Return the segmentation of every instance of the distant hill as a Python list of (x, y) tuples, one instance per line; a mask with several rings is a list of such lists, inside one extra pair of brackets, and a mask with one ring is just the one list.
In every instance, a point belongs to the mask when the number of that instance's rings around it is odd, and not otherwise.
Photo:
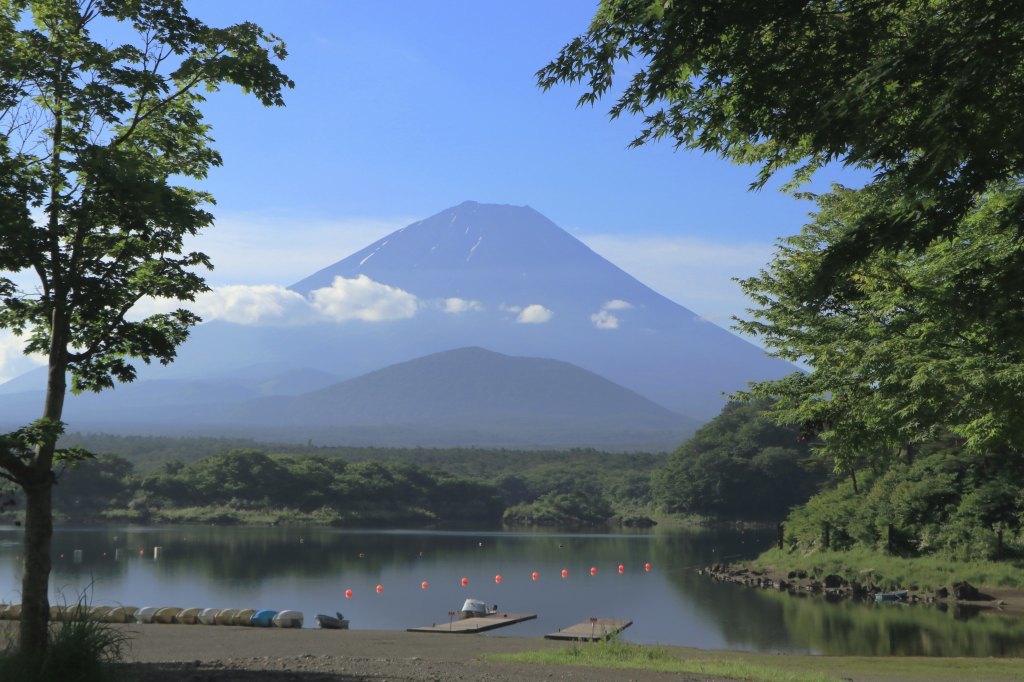
[[(592, 447), (608, 450), (661, 451), (673, 449), (699, 426), (699, 421), (672, 412), (597, 375), (564, 362), (546, 359), (512, 357), (477, 348), (467, 348), (439, 353), (389, 367), (301, 395), (225, 401), (223, 390), (214, 402), (204, 402), (197, 386), (188, 395), (193, 399), (177, 404), (163, 403), (153, 411), (151, 391), (159, 389), (159, 382), (147, 382), (147, 389), (118, 400), (117, 391), (108, 392), (103, 410), (83, 405), (70, 405), (68, 419), (76, 428), (134, 433), (161, 433), (232, 436), (324, 444), (377, 445), (387, 446)], [(6, 415), (26, 395), (0, 396), (0, 410)]]

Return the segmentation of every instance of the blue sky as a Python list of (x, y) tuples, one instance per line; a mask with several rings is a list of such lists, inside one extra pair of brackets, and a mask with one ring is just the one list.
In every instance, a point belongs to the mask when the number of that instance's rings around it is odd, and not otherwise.
[[(212, 285), (287, 285), (355, 251), (391, 231), (467, 200), (532, 206), (616, 264), (661, 293), (725, 327), (746, 305), (731, 277), (753, 274), (770, 258), (775, 238), (797, 232), (812, 207), (772, 189), (748, 192), (756, 170), (662, 144), (627, 150), (640, 121), (608, 119), (608, 102), (577, 109), (580, 88), (560, 87), (543, 94), (533, 75), (590, 23), (596, 4), (593, 0), (452, 0), (375, 2), (332, 0), (198, 0), (190, 4), (194, 15), (215, 26), (250, 20), (285, 39), (290, 55), (282, 66), (297, 86), (286, 94), (287, 107), (268, 109), (231, 88), (211, 95), (204, 110), (225, 163), (203, 184), (216, 198), (217, 226), (194, 244), (212, 255), (217, 268), (208, 278)], [(0, 381), (24, 368), (15, 341), (0, 337)], [(825, 175), (814, 184), (821, 189), (834, 177)]]

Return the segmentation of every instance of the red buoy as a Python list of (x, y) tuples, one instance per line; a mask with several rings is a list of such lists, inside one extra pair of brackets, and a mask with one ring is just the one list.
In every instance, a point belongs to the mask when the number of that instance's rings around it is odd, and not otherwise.
[(644, 567), (645, 569), (645, 571), (649, 572), (651, 569), (651, 564), (649, 563), (645, 563)]
[(460, 582), (463, 587), (468, 586), (469, 582), (468, 578), (464, 577), (463, 577)]
[(496, 584), (500, 584), (502, 581), (502, 577), (500, 574), (495, 576), (495, 582)]
[(354, 592), (350, 589), (346, 589), (344, 593), (345, 598), (348, 599), (352, 598)]
[(618, 567), (618, 572), (621, 574), (623, 574), (625, 570), (624, 565), (620, 564)]
[(590, 570), (590, 575), (594, 576), (597, 574), (597, 570), (596, 567), (592, 567)]
[(561, 577), (564, 579), (567, 578), (569, 573), (567, 569), (562, 569), (561, 573)]
[(383, 587), (382, 585), (378, 584), (376, 587), (376, 592), (378, 593), (382, 593), (384, 588)]
[(423, 581), (421, 584), (421, 589), (426, 590), (429, 586), (429, 585), (427, 581)]
[(533, 581), (537, 581), (539, 577), (539, 573), (535, 571), (531, 573), (531, 578)]

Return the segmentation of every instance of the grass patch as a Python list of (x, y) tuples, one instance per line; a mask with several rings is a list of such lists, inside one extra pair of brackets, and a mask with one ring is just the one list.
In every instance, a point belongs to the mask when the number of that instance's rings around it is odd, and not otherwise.
[(773, 548), (746, 565), (754, 568), (780, 573), (803, 570), (818, 577), (834, 573), (863, 584), (873, 583), (886, 590), (916, 584), (923, 590), (932, 590), (942, 586), (951, 586), (953, 582), (965, 580), (978, 587), (998, 587), (1024, 589), (1024, 561), (955, 561), (940, 557), (902, 558), (864, 549), (856, 549), (845, 551), (819, 551), (805, 555)]
[(49, 640), (46, 658), (39, 669), (17, 647), (17, 631), (15, 627), (4, 628), (7, 639), (0, 651), (0, 680), (27, 682), (48, 682), (58, 680), (62, 682), (124, 682), (125, 676), (117, 664), (122, 662), (129, 643), (126, 635), (106, 624), (87, 619), (49, 624)]
[(529, 652), (489, 655), (484, 658), (511, 663), (586, 666), (615, 669), (628, 669), (675, 673), (685, 673), (758, 682), (830, 682), (852, 677), (860, 679), (894, 679), (932, 681), (986, 680), (992, 682), (1006, 682), (1024, 679), (1021, 660), (1001, 658), (950, 658), (786, 655), (723, 651), (707, 651), (687, 648), (641, 645), (612, 640)]
[(509, 654), (498, 654), (488, 657), (497, 660), (517, 663), (583, 666), (617, 669), (630, 669), (674, 673), (684, 673), (723, 677), (754, 682), (829, 682), (839, 679), (822, 673), (785, 670), (746, 661), (704, 657), (679, 657), (663, 647), (633, 644), (612, 638), (607, 640), (590, 643), (574, 644), (564, 648)]
[(122, 631), (90, 617), (88, 595), (91, 588), (91, 584), (72, 607), (64, 606), (64, 620), (57, 622), (51, 620), (48, 626), (48, 641), (46, 657), (42, 663), (32, 660), (18, 648), (18, 629), (15, 623), (7, 623), (8, 627), (0, 628), (0, 680), (26, 682), (123, 682), (126, 678), (118, 664), (122, 663), (130, 643), (130, 638)]

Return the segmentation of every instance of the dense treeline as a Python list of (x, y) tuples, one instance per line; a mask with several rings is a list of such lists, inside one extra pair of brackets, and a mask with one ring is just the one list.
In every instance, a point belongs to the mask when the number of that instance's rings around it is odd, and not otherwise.
[(805, 507), (796, 509), (786, 522), (788, 548), (805, 553), (825, 548), (827, 528), (828, 548), (839, 550), (866, 547), (900, 556), (939, 555), (960, 560), (1007, 558), (1022, 552), (1020, 531), (1024, 518), (1024, 462), (1017, 453), (974, 454), (947, 438), (921, 447), (917, 453), (886, 464), (866, 468), (858, 479), (845, 478), (839, 485), (812, 498)]
[[(105, 436), (71, 436), (70, 441), (100, 455), (60, 473), (54, 496), (55, 510), (66, 519), (99, 519), (146, 522), (180, 522), (247, 523), (300, 522), (354, 526), (405, 525), (498, 525), (505, 514), (506, 523), (575, 526), (622, 522), (634, 524), (651, 502), (651, 475), (666, 457), (646, 454), (621, 455), (584, 450), (542, 452), (471, 449), (440, 450), (426, 449), (326, 448), (298, 446), (233, 447), (246, 441)], [(136, 451), (145, 465), (135, 468)]]
[(762, 520), (783, 518), (791, 508), (808, 500), (827, 477), (827, 471), (820, 461), (813, 459), (808, 445), (800, 440), (799, 429), (774, 424), (765, 412), (769, 405), (764, 401), (730, 402), (715, 419), (702, 427), (668, 459), (667, 463), (654, 476), (653, 497), (665, 511), (718, 517)]

